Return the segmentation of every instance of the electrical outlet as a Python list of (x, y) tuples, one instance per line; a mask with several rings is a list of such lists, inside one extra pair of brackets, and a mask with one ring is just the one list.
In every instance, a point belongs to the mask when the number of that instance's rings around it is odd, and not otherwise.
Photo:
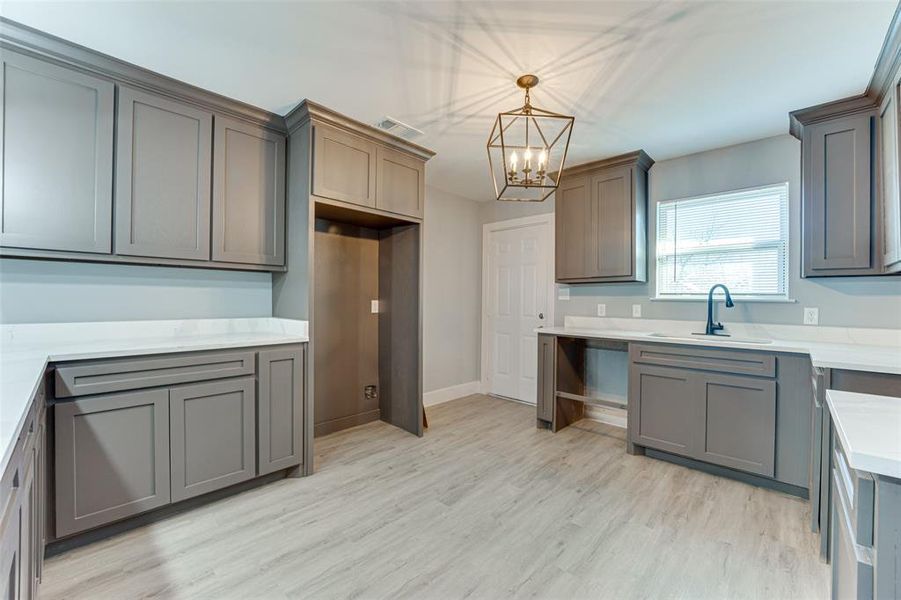
[(637, 318), (642, 316), (642, 306), (639, 304), (633, 304), (632, 307), (632, 316)]
[(570, 288), (567, 286), (562, 286), (558, 288), (558, 300), (570, 300)]
[(818, 325), (818, 308), (808, 307), (803, 308), (803, 323), (806, 325)]
[(601, 303), (597, 304), (597, 315), (598, 317), (602, 317), (606, 316), (606, 304), (602, 304)]
[(379, 300), (375, 299), (377, 300), (371, 300), (371, 314), (378, 314), (379, 312)]

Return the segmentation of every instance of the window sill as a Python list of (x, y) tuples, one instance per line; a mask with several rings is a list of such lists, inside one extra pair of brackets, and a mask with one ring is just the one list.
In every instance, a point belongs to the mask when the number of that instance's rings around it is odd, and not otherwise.
[[(775, 303), (790, 304), (797, 303), (797, 300), (789, 298), (744, 298), (733, 294), (732, 297), (736, 303)], [(697, 296), (672, 298), (668, 297), (654, 297), (650, 298), (650, 302), (707, 302), (707, 295), (702, 296)], [(723, 295), (717, 294), (714, 298), (715, 301), (720, 302), (724, 300)]]

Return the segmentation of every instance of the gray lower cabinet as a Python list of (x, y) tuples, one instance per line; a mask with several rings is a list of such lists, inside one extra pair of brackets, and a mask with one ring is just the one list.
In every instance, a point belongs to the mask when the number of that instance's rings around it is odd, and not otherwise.
[(629, 395), (630, 422), (635, 421), (632, 436), (633, 443), (686, 456), (695, 456), (703, 433), (697, 386), (692, 372), (679, 369), (645, 365), (630, 368)]
[(4, 600), (15, 600), (20, 598), (19, 575), (21, 558), (20, 551), (21, 527), (21, 490), (13, 488), (5, 498), (5, 505), (1, 507), (4, 511), (0, 517), (0, 581), (2, 585), (0, 592)]
[(170, 502), (169, 454), (169, 392), (165, 389), (96, 396), (55, 405), (56, 537), (63, 537), (160, 507)]
[(114, 85), (110, 81), (20, 54), (4, 48), (1, 54), (0, 94), (2, 98), (0, 134), (0, 246), (41, 250), (70, 251), (108, 254), (111, 250), (114, 104)]
[[(647, 344), (630, 344), (629, 412), (629, 438), (631, 443), (769, 478), (776, 478), (777, 414), (777, 389), (775, 357), (771, 354)], [(796, 462), (804, 467), (801, 477), (806, 477), (809, 446), (805, 440), (797, 449), (805, 454), (798, 461), (791, 457), (785, 461), (785, 479), (793, 485), (800, 485), (790, 476), (798, 470)], [(786, 417), (794, 418), (802, 429), (807, 425), (809, 417), (801, 419), (786, 410)], [(797, 405), (810, 399), (802, 397), (793, 403)], [(759, 373), (763, 376), (749, 376), (748, 372)], [(786, 408), (792, 408), (792, 403), (786, 402)]]
[(257, 438), (258, 442), (257, 461), (257, 474), (261, 475), (296, 466), (303, 462), (303, 440), (304, 424), (303, 403), (298, 400), (303, 397), (305, 360), (303, 347), (262, 351), (258, 352), (257, 381)]
[(556, 368), (556, 347), (557, 341), (556, 336), (538, 334), (538, 342), (537, 399), (537, 418), (548, 423), (553, 422), (556, 388), (555, 380)]
[(210, 224), (212, 124), (212, 113), (196, 107), (152, 94), (121, 86), (118, 97), (115, 214), (115, 253), (122, 255), (202, 260), (210, 259)]
[(633, 153), (566, 169), (562, 175), (560, 186), (556, 194), (556, 281), (564, 283), (589, 283), (647, 281), (647, 171), (654, 162), (642, 150)]
[(702, 391), (704, 435), (698, 458), (708, 462), (772, 478), (775, 472), (776, 420), (776, 381), (732, 375), (705, 374), (699, 378)]
[(180, 501), (247, 480), (255, 476), (255, 405), (254, 378), (242, 378), (180, 386), (169, 389), (169, 408), (171, 456), (171, 501)]
[(217, 261), (250, 264), (285, 265), (285, 137), (279, 133), (216, 114), (214, 127), (212, 207), (212, 258)]

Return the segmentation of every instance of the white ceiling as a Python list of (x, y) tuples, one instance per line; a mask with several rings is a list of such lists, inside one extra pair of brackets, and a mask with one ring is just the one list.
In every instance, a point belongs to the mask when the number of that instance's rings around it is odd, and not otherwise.
[(653, 2), (526, 2), (343, 2), (24, 2), (2, 1), (3, 16), (193, 84), (285, 115), (301, 98), (309, 98), (369, 124), (388, 114), (426, 132), (417, 142), (438, 152), (429, 167), (429, 185), (478, 200), (493, 199), (484, 145), (497, 111), (520, 107), (523, 98), (513, 82), (518, 75), (532, 71), (542, 79), (532, 98), (536, 106), (576, 116), (568, 165), (642, 148), (657, 160), (788, 132), (787, 111), (864, 92), (895, 7), (895, 0), (837, 2), (789, 1)]

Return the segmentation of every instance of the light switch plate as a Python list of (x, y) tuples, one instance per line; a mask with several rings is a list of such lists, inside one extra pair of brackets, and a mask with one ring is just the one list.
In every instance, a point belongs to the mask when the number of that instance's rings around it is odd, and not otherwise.
[(558, 300), (570, 300), (570, 290), (568, 286), (562, 286), (558, 288)]
[(642, 316), (642, 308), (640, 304), (633, 304), (632, 307), (632, 316), (637, 318)]
[(606, 304), (599, 303), (598, 305), (597, 303), (597, 315), (598, 317), (602, 317), (606, 316)]
[(379, 300), (371, 300), (371, 314), (378, 314), (379, 312)]
[(810, 307), (804, 307), (803, 320), (804, 325), (818, 325), (818, 308)]

